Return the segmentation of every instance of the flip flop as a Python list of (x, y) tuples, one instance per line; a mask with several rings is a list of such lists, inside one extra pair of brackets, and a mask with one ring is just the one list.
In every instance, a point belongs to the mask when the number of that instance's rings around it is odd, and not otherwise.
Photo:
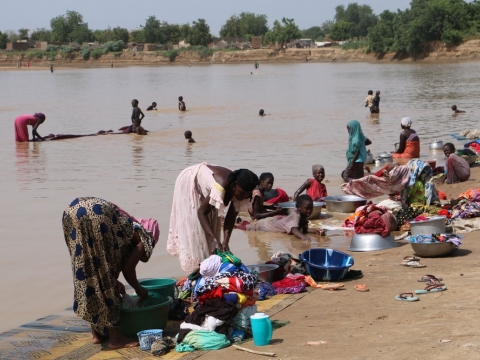
[(368, 292), (369, 290), (367, 286), (365, 285), (367, 284), (358, 284), (354, 286), (355, 290), (356, 290), (360, 292)]
[(402, 293), (397, 296), (396, 295), (396, 300), (405, 301), (410, 301), (408, 302), (417, 301), (419, 300), (419, 297), (413, 296), (413, 293)]
[(437, 280), (432, 279), (430, 280), (425, 283), (427, 286), (431, 285), (435, 285), (444, 286), (444, 283), (441, 282)]
[(403, 263), (400, 265), (407, 266), (413, 268), (423, 268), (427, 266), (423, 264), (418, 261), (414, 260), (415, 261), (409, 261), (405, 263)]
[(434, 285), (429, 285), (423, 290), (415, 290), (415, 294), (426, 294), (435, 292), (439, 292), (447, 290), (447, 288), (446, 286)]
[(339, 283), (337, 284), (325, 284), (321, 285), (321, 289), (326, 290), (334, 291), (340, 289), (342, 287), (344, 287), (344, 284)]
[(404, 264), (411, 261), (419, 261), (420, 259), (420, 258), (413, 256), (408, 256), (404, 257), (404, 258), (402, 262), (402, 264)]
[(440, 278), (435, 277), (437, 276), (427, 274), (427, 275), (422, 276), (421, 278), (416, 281), (421, 282), (427, 282), (433, 279), (433, 280), (437, 281), (441, 281), (444, 279)]

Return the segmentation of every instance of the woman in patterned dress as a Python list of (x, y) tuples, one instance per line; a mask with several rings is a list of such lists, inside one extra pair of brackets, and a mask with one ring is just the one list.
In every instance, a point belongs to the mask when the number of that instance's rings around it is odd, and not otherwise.
[(135, 268), (139, 261), (145, 262), (149, 260), (159, 236), (158, 223), (153, 219), (136, 219), (114, 204), (98, 198), (90, 197), (74, 199), (63, 213), (62, 221), (65, 240), (70, 252), (74, 285), (74, 300), (73, 309), (77, 315), (91, 324), (93, 337), (92, 341), (97, 344), (109, 337), (109, 349), (138, 346), (138, 341), (123, 336), (120, 331), (120, 312), (121, 294), (125, 294), (125, 287), (117, 279), (121, 271), (126, 281), (130, 284), (142, 301), (148, 296), (147, 290), (140, 285), (137, 279)]

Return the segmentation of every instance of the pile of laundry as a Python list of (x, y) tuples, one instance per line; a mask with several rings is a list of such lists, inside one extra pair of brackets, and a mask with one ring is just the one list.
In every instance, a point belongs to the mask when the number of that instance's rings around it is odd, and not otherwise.
[(472, 129), (470, 130), (465, 130), (459, 133), (461, 134), (458, 134), (462, 137), (464, 137), (467, 139), (479, 139), (480, 137), (480, 129)]
[(406, 238), (406, 240), (412, 243), (434, 243), (453, 242), (458, 248), (462, 243), (463, 238), (461, 235), (451, 234), (415, 234), (417, 235), (412, 235)]
[(397, 227), (397, 223), (395, 217), (388, 211), (386, 207), (372, 204), (357, 208), (354, 214), (346, 219), (342, 225), (344, 227), (353, 227), (356, 234), (377, 234), (385, 237), (389, 235), (391, 231), (395, 231)]
[[(180, 326), (180, 331), (177, 338), (176, 352), (187, 352), (197, 350), (209, 350), (220, 349), (227, 346), (232, 342), (241, 341), (246, 335), (251, 333), (250, 322), (250, 317), (257, 312), (256, 301), (260, 299), (261, 292), (266, 299), (266, 292), (262, 290), (264, 286), (270, 288), (271, 284), (265, 285), (259, 281), (257, 275), (252, 273), (244, 266), (239, 258), (228, 252), (217, 251), (216, 255), (212, 255), (201, 263), (199, 270), (184, 279), (179, 297), (185, 299), (189, 298), (196, 304), (192, 313), (188, 315)], [(275, 291), (270, 290), (267, 294), (276, 295)]]

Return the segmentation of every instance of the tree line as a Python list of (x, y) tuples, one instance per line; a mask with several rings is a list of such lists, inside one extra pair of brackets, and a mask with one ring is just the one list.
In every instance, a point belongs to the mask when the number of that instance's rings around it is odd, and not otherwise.
[[(423, 51), (426, 45), (433, 40), (456, 45), (468, 37), (478, 37), (480, 26), (480, 0), (467, 1), (461, 0), (412, 0), (409, 8), (394, 12), (387, 10), (378, 15), (367, 4), (350, 3), (346, 6), (340, 5), (335, 8), (335, 15), (333, 19), (301, 31), (293, 19), (285, 18), (274, 21), (273, 26), (269, 28), (267, 15), (243, 12), (239, 15), (233, 15), (225, 21), (220, 30), (220, 36), (224, 38), (244, 38), (251, 41), (252, 36), (261, 36), (263, 44), (283, 44), (294, 39), (304, 38), (322, 42), (328, 34), (328, 39), (339, 41), (348, 41), (361, 44), (368, 51), (377, 53), (404, 52), (414, 55)], [(183, 40), (193, 46), (201, 45), (206, 46), (211, 43), (213, 38), (208, 23), (203, 19), (184, 24), (172, 24), (158, 19), (152, 15), (138, 29), (130, 30), (121, 27), (109, 28), (102, 30), (91, 30), (81, 14), (75, 11), (68, 11), (64, 14), (51, 19), (49, 29), (42, 28), (31, 31), (23, 28), (15, 32), (0, 33), (0, 48), (5, 48), (6, 42), (22, 39), (57, 42), (75, 42), (79, 43), (96, 41), (103, 43), (122, 40), (125, 44), (130, 41), (164, 44), (173, 44)]]

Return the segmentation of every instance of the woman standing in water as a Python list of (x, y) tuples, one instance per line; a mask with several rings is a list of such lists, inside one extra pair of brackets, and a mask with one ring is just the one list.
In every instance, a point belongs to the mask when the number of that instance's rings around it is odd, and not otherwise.
[(152, 254), (154, 246), (158, 240), (159, 232), (157, 221), (153, 219), (136, 219), (114, 204), (98, 198), (90, 197), (74, 199), (64, 212), (62, 221), (65, 241), (70, 253), (74, 286), (74, 300), (73, 309), (77, 315), (91, 324), (93, 343), (99, 344), (109, 337), (108, 347), (113, 349), (138, 346), (138, 340), (128, 338), (120, 333), (120, 311), (121, 295), (125, 293), (125, 286), (117, 280), (121, 272), (143, 302), (148, 296), (148, 291), (139, 284), (136, 274), (136, 267), (139, 261), (147, 262)]
[(412, 122), (409, 117), (404, 117), (401, 121), (401, 127), (403, 131), (400, 135), (400, 141), (398, 150), (392, 153), (393, 158), (420, 158), (420, 141), (418, 136), (415, 130), (411, 129)]
[(29, 142), (28, 129), (28, 125), (33, 126), (32, 133), (32, 141), (35, 141), (36, 138), (40, 139), (41, 141), (46, 140), (38, 134), (37, 130), (40, 124), (44, 122), (46, 118), (43, 113), (36, 113), (33, 115), (28, 114), (19, 116), (15, 119), (14, 125), (15, 123), (15, 142)]
[(347, 128), (349, 135), (349, 143), (346, 155), (348, 166), (342, 173), (342, 177), (346, 183), (350, 181), (350, 180), (357, 179), (364, 177), (364, 164), (367, 158), (367, 151), (366, 146), (372, 143), (369, 139), (364, 136), (360, 123), (356, 120), (352, 120), (347, 124)]
[[(247, 211), (251, 206), (250, 199), (253, 191), (259, 183), (258, 176), (246, 168), (233, 171), (223, 167), (202, 163), (183, 170), (177, 178), (175, 185), (171, 215), (169, 233), (167, 241), (167, 251), (172, 255), (178, 255), (181, 267), (188, 274), (198, 267), (200, 262), (211, 255), (216, 248), (229, 251), (229, 241), (238, 211)], [(223, 227), (223, 242), (220, 242), (221, 238), (222, 217), (225, 217)]]

